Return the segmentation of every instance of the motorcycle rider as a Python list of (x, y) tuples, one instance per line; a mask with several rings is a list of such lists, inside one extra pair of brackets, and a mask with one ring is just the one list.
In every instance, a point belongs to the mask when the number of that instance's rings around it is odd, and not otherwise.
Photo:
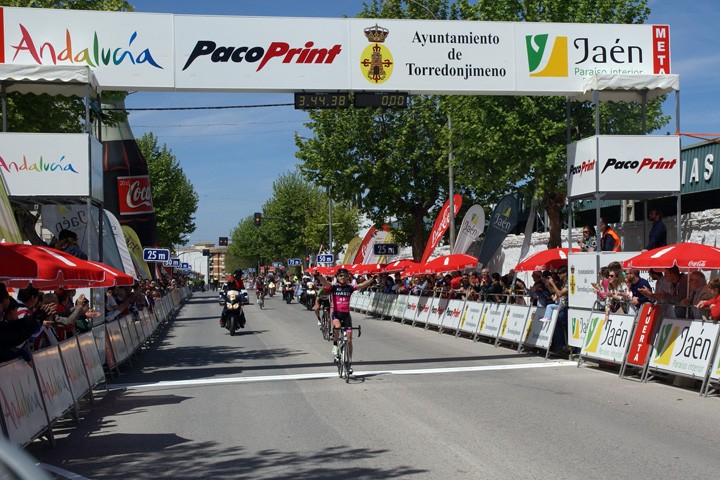
[[(224, 285), (222, 289), (225, 295), (229, 290), (235, 290), (239, 292), (245, 288), (242, 278), (243, 272), (241, 269), (237, 269)], [(225, 318), (227, 310), (227, 306), (225, 304), (221, 316), (220, 324), (224, 329), (225, 325)], [(240, 322), (239, 327), (244, 329), (246, 320), (245, 318), (244, 311), (241, 311)]]

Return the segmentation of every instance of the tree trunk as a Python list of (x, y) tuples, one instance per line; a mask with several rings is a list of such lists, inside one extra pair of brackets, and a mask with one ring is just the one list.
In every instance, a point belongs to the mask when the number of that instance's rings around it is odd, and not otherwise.
[(416, 261), (420, 261), (424, 252), (426, 240), (426, 236), (424, 230), (424, 217), (426, 212), (420, 204), (412, 207), (411, 212), (413, 220), (412, 231), (412, 238), (411, 242), (413, 259)]
[(549, 234), (548, 248), (555, 248), (562, 247), (561, 231), (563, 223), (562, 214), (565, 201), (565, 195), (562, 193), (557, 192), (546, 194), (543, 199), (543, 206), (547, 213), (549, 221)]

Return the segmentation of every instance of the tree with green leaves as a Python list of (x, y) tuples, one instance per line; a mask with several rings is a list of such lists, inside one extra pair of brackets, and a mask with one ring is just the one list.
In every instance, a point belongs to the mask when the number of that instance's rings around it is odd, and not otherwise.
[[(261, 227), (255, 227), (253, 217), (248, 217), (242, 220), (232, 234), (232, 242), (228, 249), (229, 264), (245, 267), (251, 266), (257, 263), (284, 262), (289, 258), (300, 257), (316, 253), (322, 246), (327, 248), (328, 240), (328, 223), (329, 209), (327, 193), (304, 180), (296, 173), (288, 173), (279, 177), (273, 184), (273, 195), (262, 207), (263, 220)], [(333, 242), (336, 248), (348, 242), (357, 232), (359, 221), (359, 215), (356, 209), (349, 207), (345, 202), (333, 202)]]
[[(397, 218), (395, 237), (412, 245), (414, 258), (419, 259), (425, 244), (429, 225), (424, 219), (433, 215), (448, 196), (447, 177), (449, 145), (453, 146), (456, 191), (466, 199), (465, 204), (492, 204), (509, 192), (519, 190), (540, 200), (550, 218), (550, 246), (559, 246), (566, 189), (566, 110), (564, 97), (478, 96), (416, 96), (406, 111), (361, 110), (329, 111), (311, 111), (308, 126), (315, 135), (309, 139), (296, 137), (302, 173), (316, 184), (341, 188), (357, 199), (362, 211), (377, 223)], [(480, 0), (476, 1), (460, 0), (375, 0), (366, 5), (359, 17), (548, 22), (643, 23), (649, 13), (646, 0)], [(601, 134), (632, 134), (649, 133), (665, 125), (668, 119), (661, 114), (661, 99), (648, 105), (646, 127), (642, 127), (640, 105), (602, 104)], [(593, 111), (588, 104), (575, 104), (571, 106), (572, 141), (594, 134)]]
[(157, 137), (150, 133), (146, 133), (137, 143), (147, 162), (157, 223), (157, 240), (160, 245), (170, 248), (186, 243), (188, 235), (195, 231), (194, 214), (196, 213), (199, 198), (193, 186), (186, 176), (175, 157), (165, 144), (160, 148)]

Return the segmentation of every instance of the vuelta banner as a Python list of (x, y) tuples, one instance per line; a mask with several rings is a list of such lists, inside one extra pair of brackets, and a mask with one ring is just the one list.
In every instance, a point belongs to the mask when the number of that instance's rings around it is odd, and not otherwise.
[(117, 183), (119, 206), (119, 213), (121, 216), (154, 213), (154, 208), (152, 198), (150, 179), (149, 175), (143, 175), (139, 176), (117, 177)]
[(644, 303), (638, 317), (638, 321), (630, 346), (627, 357), (626, 363), (633, 365), (644, 367), (646, 363), (649, 350), (651, 346), (656, 323), (658, 322), (663, 305), (657, 305), (649, 303)]
[(371, 241), (377, 230), (373, 225), (368, 231), (362, 241), (359, 247), (358, 246), (358, 251), (352, 263), (353, 264), (362, 264), (368, 256), (368, 247), (370, 247)]
[(485, 215), (482, 206), (475, 204), (468, 210), (463, 219), (459, 229), (452, 253), (466, 253), (470, 246), (483, 232), (485, 225)]
[[(428, 239), (428, 242), (420, 263), (425, 263), (431, 255), (448, 229), (450, 221), (450, 211), (449, 198), (443, 206), (438, 216)], [(462, 204), (462, 197), (456, 193), (453, 197), (454, 208), (453, 217), (459, 212)]]
[(490, 218), (489, 226), (478, 258), (478, 265), (487, 265), (506, 237), (516, 227), (518, 220), (518, 203), (515, 195), (510, 194), (503, 197), (496, 206)]

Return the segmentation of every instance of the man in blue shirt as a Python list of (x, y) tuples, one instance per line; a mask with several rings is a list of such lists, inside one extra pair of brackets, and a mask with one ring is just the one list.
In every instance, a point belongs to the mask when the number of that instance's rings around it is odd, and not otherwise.
[(649, 221), (653, 222), (649, 233), (648, 242), (644, 250), (650, 250), (656, 248), (662, 247), (667, 245), (667, 230), (662, 218), (662, 213), (659, 209), (653, 208), (649, 212), (647, 217)]
[(640, 272), (636, 269), (629, 269), (625, 271), (626, 279), (629, 288), (628, 297), (628, 304), (638, 310), (642, 304), (650, 301), (649, 298), (639, 291), (641, 289), (651, 289), (649, 282), (645, 279), (640, 277)]

